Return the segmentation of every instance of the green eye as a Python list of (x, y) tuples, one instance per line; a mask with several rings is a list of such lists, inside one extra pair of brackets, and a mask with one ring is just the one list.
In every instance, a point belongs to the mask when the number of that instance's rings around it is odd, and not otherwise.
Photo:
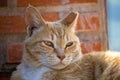
[(49, 41), (44, 41), (44, 44), (50, 47), (54, 47), (53, 43)]
[(72, 46), (73, 44), (73, 42), (69, 42), (66, 44), (66, 48)]

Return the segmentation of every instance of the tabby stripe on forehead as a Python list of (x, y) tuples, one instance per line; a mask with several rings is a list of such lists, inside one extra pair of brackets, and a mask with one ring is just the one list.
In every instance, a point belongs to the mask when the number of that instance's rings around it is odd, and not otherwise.
[(62, 31), (61, 35), (64, 39), (65, 35), (65, 30), (64, 29), (60, 30)]
[(66, 34), (65, 36), (65, 40), (68, 41), (69, 39), (69, 38)]
[(54, 27), (54, 33), (57, 37), (61, 34), (58, 33), (60, 33), (60, 29), (56, 27)]
[(54, 34), (51, 34), (51, 39), (54, 40)]
[(60, 38), (64, 39), (65, 35), (65, 31), (64, 28), (62, 29), (60, 29), (59, 34)]
[(57, 35), (57, 34), (54, 27), (52, 28), (51, 29), (51, 33), (52, 31), (51, 38), (53, 41), (54, 39), (54, 35), (58, 36)]
[(65, 29), (63, 29), (63, 38), (66, 38)]

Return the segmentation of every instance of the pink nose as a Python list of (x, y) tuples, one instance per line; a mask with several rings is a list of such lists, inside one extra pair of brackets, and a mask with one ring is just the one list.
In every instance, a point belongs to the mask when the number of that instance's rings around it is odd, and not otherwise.
[(57, 57), (61, 60), (63, 60), (65, 57), (65, 55), (57, 55)]

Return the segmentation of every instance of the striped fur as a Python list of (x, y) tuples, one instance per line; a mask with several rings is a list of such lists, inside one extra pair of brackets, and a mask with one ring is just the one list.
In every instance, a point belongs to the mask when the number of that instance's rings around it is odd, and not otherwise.
[(27, 29), (28, 35), (26, 39), (25, 40), (25, 46), (24, 51), (23, 58), (20, 65), (18, 65), (17, 70), (13, 72), (12, 77), (11, 75), (11, 80), (120, 80), (120, 53), (116, 52), (108, 52), (110, 51), (104, 52), (94, 52), (84, 55), (82, 55), (79, 39), (76, 35), (75, 32), (75, 26), (77, 22), (78, 15), (79, 14), (75, 12), (71, 12), (68, 16), (61, 20), (56, 22), (46, 22), (40, 15), (38, 11), (38, 10), (31, 6), (29, 6), (26, 11), (26, 15), (25, 17), (26, 23), (28, 27)]

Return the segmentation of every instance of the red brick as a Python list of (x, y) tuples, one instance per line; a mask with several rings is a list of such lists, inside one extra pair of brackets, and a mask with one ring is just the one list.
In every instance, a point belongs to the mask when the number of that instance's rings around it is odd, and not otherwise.
[(27, 5), (30, 4), (36, 6), (45, 6), (58, 5), (64, 4), (75, 3), (97, 3), (97, 0), (24, 0), (26, 1), (21, 0), (17, 0), (18, 5), (16, 6), (21, 7), (29, 6)]
[(15, 43), (17, 44), (12, 44), (8, 45), (7, 50), (7, 62), (10, 63), (19, 63), (21, 61), (23, 52), (23, 43)]
[(0, 0), (0, 7), (7, 7), (7, 0)]
[(54, 21), (58, 20), (58, 13), (56, 12), (51, 12), (53, 13), (48, 13), (42, 14), (42, 17), (47, 21)]
[(0, 34), (4, 34), (8, 33), (6, 34), (13, 33), (25, 33), (26, 32), (25, 28), (26, 30), (25, 26), (25, 22), (23, 17), (21, 16), (0, 16)]
[(29, 6), (27, 5), (30, 4), (34, 6), (42, 6), (55, 5), (60, 5), (61, 4), (61, 0), (17, 0), (18, 5), (16, 6), (21, 7)]
[(97, 0), (70, 0), (70, 3), (97, 3)]
[(79, 18), (78, 19), (77, 30), (84, 31), (98, 31), (100, 28), (99, 18), (98, 13), (87, 13), (83, 14), (80, 14)]
[(101, 43), (102, 42), (81, 42), (82, 51), (83, 53), (87, 53), (93, 51), (101, 51), (101, 46), (102, 48)]

